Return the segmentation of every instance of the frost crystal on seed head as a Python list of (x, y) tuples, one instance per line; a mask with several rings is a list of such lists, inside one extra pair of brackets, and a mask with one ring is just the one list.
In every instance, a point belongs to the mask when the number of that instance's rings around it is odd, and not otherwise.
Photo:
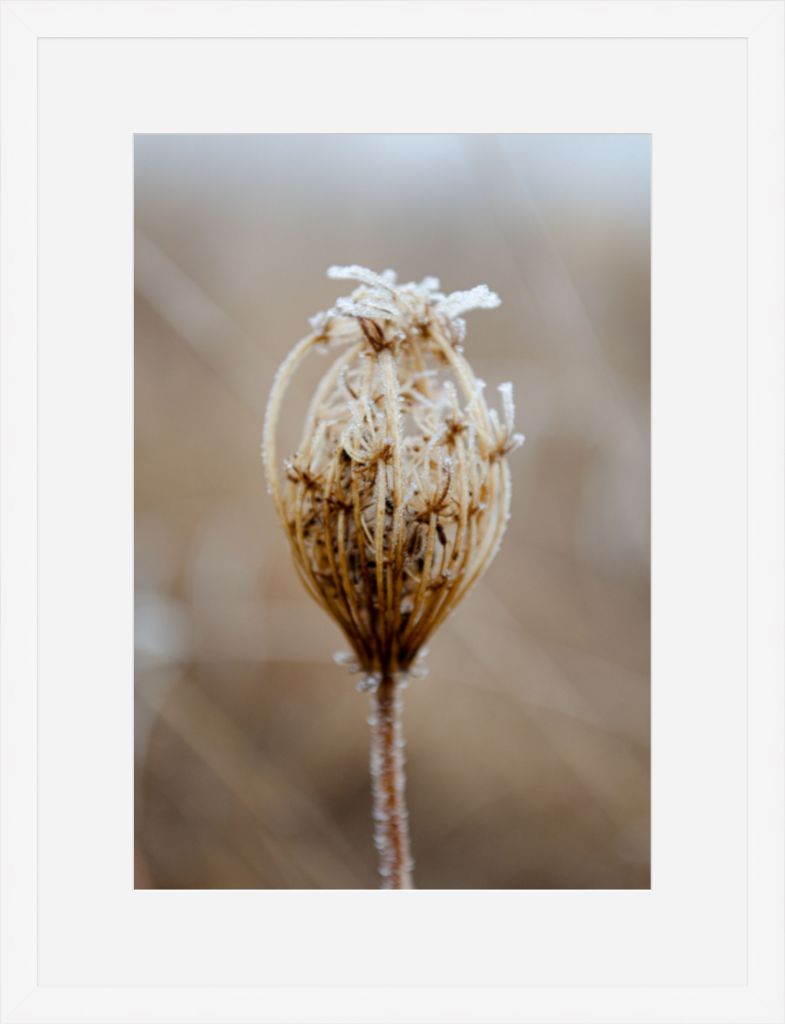
[[(360, 689), (374, 691), (386, 675), (401, 681), (424, 674), (423, 644), (465, 596), (492, 560), (503, 534), (509, 503), (509, 472), (505, 457), (523, 441), (514, 431), (512, 384), (500, 384), (501, 414), (487, 405), (483, 382), (476, 377), (461, 351), (466, 325), (462, 315), (472, 310), (498, 307), (500, 298), (485, 285), (443, 295), (437, 277), (399, 284), (393, 270), (378, 273), (356, 265), (330, 267), (329, 278), (357, 282), (353, 292), (311, 320), (312, 332), (297, 345), (278, 372), (268, 405), (263, 450), (266, 473), (299, 570), (307, 589), (340, 626), (352, 649), (335, 660), (361, 675)], [(324, 373), (311, 402), (298, 451), (286, 461), (281, 482), (274, 437), (285, 389), (297, 365), (312, 349), (325, 350), (344, 349)]]
[(326, 312), (320, 312), (309, 318), (309, 324), (314, 331), (319, 332), (324, 328), (329, 320), (329, 314)]
[(395, 272), (389, 270), (379, 274), (360, 266), (353, 265), (349, 266), (331, 266), (327, 272), (328, 278), (340, 280), (355, 280), (363, 283), (371, 287), (379, 287), (385, 290), (392, 290), (396, 277)]
[(499, 296), (488, 289), (487, 285), (479, 285), (467, 291), (454, 292), (440, 301), (437, 305), (437, 310), (451, 318), (454, 318), (473, 309), (490, 309), (498, 307), (501, 303)]
[(313, 319), (312, 326), (320, 332), (332, 333), (336, 341), (349, 340), (350, 335), (335, 322), (343, 318), (381, 322), (403, 334), (412, 329), (421, 329), (430, 321), (437, 321), (443, 318), (448, 321), (459, 344), (464, 340), (466, 326), (460, 315), (474, 309), (490, 309), (500, 305), (500, 298), (485, 285), (479, 285), (467, 291), (458, 291), (446, 296), (439, 291), (439, 278), (428, 276), (418, 283), (396, 284), (397, 278), (393, 270), (385, 270), (381, 274), (358, 265), (329, 267), (327, 274), (331, 279), (355, 281), (358, 285), (349, 297), (338, 298), (333, 308)]
[(336, 665), (342, 666), (347, 668), (352, 675), (359, 672), (361, 667), (354, 652), (340, 651), (333, 654), (333, 660)]

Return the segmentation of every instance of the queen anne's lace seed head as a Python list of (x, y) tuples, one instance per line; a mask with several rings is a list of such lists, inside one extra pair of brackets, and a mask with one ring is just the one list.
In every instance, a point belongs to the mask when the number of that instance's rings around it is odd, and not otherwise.
[[(310, 320), (312, 332), (296, 345), (279, 370), (267, 406), (262, 454), (270, 488), (291, 544), (295, 563), (307, 589), (341, 627), (352, 649), (338, 660), (363, 676), (362, 687), (373, 690), (381, 674), (423, 675), (423, 644), (487, 568), (499, 545), (507, 519), (510, 484), (506, 456), (524, 440), (514, 429), (512, 384), (500, 384), (501, 414), (486, 405), (483, 382), (476, 377), (461, 351), (466, 326), (461, 316), (472, 309), (498, 307), (500, 299), (484, 285), (444, 296), (437, 278), (398, 285), (393, 270), (379, 274), (358, 266), (329, 268), (330, 278), (359, 282), (352, 294)], [(275, 435), (283, 398), (292, 374), (309, 350), (344, 347), (323, 376), (311, 403), (298, 451), (283, 463), (283, 480), (276, 454)]]

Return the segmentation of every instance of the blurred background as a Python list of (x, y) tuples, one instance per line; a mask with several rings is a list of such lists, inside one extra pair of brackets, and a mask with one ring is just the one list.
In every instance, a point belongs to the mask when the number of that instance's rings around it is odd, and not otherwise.
[[(140, 888), (376, 888), (368, 770), (368, 699), (330, 656), (346, 642), (299, 585), (262, 476), (258, 447), (266, 399), (277, 365), (308, 328), (307, 319), (351, 287), (324, 277), (331, 263), (397, 269), (400, 281), (438, 275), (446, 292), (485, 282), (503, 297), (500, 310), (469, 313), (466, 355), (493, 394), (500, 381), (514, 381), (518, 423), (528, 442), (512, 456), (513, 516), (498, 560), (430, 644), (430, 676), (410, 684), (404, 706), (415, 883), (421, 888), (644, 888), (649, 886), (650, 733), (650, 432), (650, 138), (642, 135), (137, 135), (135, 143), (135, 385), (136, 885)], [(300, 401), (326, 364), (316, 356), (300, 387)]]

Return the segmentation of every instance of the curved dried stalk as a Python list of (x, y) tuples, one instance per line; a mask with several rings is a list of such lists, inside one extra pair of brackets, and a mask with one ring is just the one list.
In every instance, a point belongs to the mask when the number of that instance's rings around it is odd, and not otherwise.
[[(313, 332), (297, 344), (278, 371), (269, 400), (263, 433), (263, 459), (271, 493), (288, 538), (297, 570), (310, 594), (340, 626), (352, 650), (341, 659), (362, 675), (361, 688), (375, 693), (372, 770), (382, 875), (386, 886), (400, 889), (411, 884), (399, 718), (400, 690), (408, 676), (420, 673), (425, 642), (475, 584), (497, 552), (509, 513), (510, 478), (505, 456), (524, 440), (513, 432), (512, 385), (501, 385), (502, 415), (487, 406), (483, 386), (461, 352), (465, 325), (460, 315), (472, 308), (493, 308), (500, 300), (484, 286), (444, 296), (433, 279), (398, 286), (391, 271), (378, 275), (359, 267), (331, 268), (328, 275), (361, 282), (351, 296), (312, 320)], [(286, 389), (300, 364), (315, 347), (348, 346), (324, 374), (311, 401), (298, 451), (284, 463), (284, 479), (280, 478), (275, 437)]]

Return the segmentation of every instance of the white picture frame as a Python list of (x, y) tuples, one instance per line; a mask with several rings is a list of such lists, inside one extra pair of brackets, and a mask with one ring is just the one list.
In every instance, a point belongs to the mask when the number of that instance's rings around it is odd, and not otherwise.
[[(783, 616), (783, 27), (785, 7), (780, 0), (477, 2), (456, 0), (133, 3), (9, 0), (2, 6), (2, 896), (2, 1021), (6, 1024), (85, 1022), (320, 1022), (497, 1024), (540, 1022), (778, 1024), (785, 1016)], [(132, 876), (132, 140), (134, 132), (370, 132), (651, 132), (653, 144), (653, 870), (651, 891), (318, 892), (134, 891)], [(413, 50), (427, 55), (428, 79), (375, 74), (378, 67), (402, 67)]]

